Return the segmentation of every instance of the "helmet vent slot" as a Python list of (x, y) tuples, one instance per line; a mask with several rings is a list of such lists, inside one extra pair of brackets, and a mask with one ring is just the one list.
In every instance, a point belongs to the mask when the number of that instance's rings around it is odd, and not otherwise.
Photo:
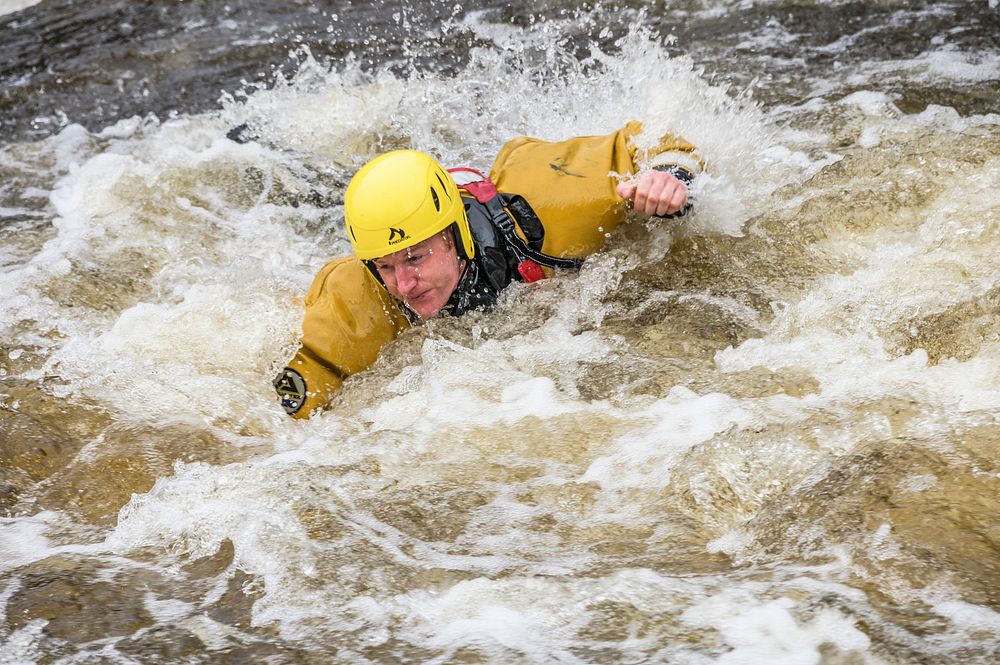
[(442, 179), (440, 173), (434, 173), (439, 182), (445, 195), (451, 198), (448, 192), (448, 188), (445, 183)]
[(434, 187), (430, 187), (430, 189), (434, 205), (436, 210), (440, 211), (441, 207), (439, 197)]

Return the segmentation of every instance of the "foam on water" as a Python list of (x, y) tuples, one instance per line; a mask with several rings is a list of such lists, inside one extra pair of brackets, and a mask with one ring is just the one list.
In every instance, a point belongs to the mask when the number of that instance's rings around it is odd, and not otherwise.
[(47, 552), (50, 543), (43, 535), (46, 529), (46, 514), (34, 515), (32, 520), (17, 520), (3, 519), (0, 524), (0, 570), (9, 570), (39, 558)]
[(102, 544), (85, 544), (73, 541), (85, 535), (80, 529), (74, 527), (70, 519), (65, 515), (49, 511), (44, 511), (24, 518), (0, 518), (0, 572), (6, 572), (55, 555), (68, 554), (100, 553), (106, 551)]
[(11, 665), (35, 665), (42, 654), (39, 644), (45, 639), (43, 630), (46, 622), (42, 620), (33, 620), (21, 628), (13, 632), (0, 643), (0, 660)]
[(813, 665), (822, 662), (821, 645), (833, 646), (843, 653), (865, 653), (870, 645), (870, 639), (838, 611), (830, 609), (822, 610), (809, 620), (799, 622), (790, 611), (799, 604), (785, 596), (759, 605), (755, 596), (741, 589), (736, 591), (726, 590), (685, 610), (681, 617), (684, 622), (703, 628), (722, 626), (722, 638), (731, 649), (714, 662), (731, 665), (768, 662), (785, 665)]
[[(638, 621), (621, 631), (617, 646), (622, 657), (650, 657), (654, 661), (747, 663), (770, 662), (793, 663), (820, 663), (820, 646), (847, 654), (865, 654), (871, 641), (837, 610), (828, 607), (804, 618), (801, 603), (789, 596), (822, 593), (841, 596), (848, 601), (858, 600), (858, 593), (840, 585), (789, 579), (772, 588), (750, 581), (737, 581), (727, 589), (720, 578), (684, 578), (665, 576), (647, 569), (630, 569), (602, 577), (569, 581), (540, 578), (512, 578), (500, 581), (477, 579), (457, 584), (442, 594), (414, 593), (392, 600), (394, 611), (411, 618), (404, 630), (416, 641), (426, 642), (445, 652), (436, 662), (445, 662), (461, 649), (474, 646), (496, 658), (517, 652), (534, 661), (593, 662), (579, 656), (581, 643), (599, 657), (602, 641), (587, 637), (595, 622), (612, 619), (602, 616), (602, 607), (613, 605), (631, 608), (637, 613), (675, 616), (681, 630), (705, 631), (702, 640), (723, 652), (719, 659), (710, 661), (681, 643), (670, 645), (663, 635), (643, 631)], [(365, 615), (368, 620), (386, 622), (372, 614), (370, 607)], [(703, 600), (691, 605), (691, 597), (707, 593)], [(760, 602), (773, 594), (774, 600)]]
[[(658, 575), (635, 570), (595, 581), (544, 581), (536, 576), (584, 571), (596, 561), (586, 549), (523, 527), (542, 515), (519, 496), (553, 487), (595, 486), (597, 495), (580, 516), (588, 529), (643, 523), (646, 497), (666, 486), (684, 455), (722, 433), (794, 422), (821, 408), (902, 392), (966, 409), (995, 408), (996, 367), (987, 348), (973, 360), (929, 365), (925, 353), (888, 354), (877, 333), (881, 320), (979, 294), (992, 287), (989, 248), (970, 252), (960, 235), (942, 233), (955, 218), (947, 206), (974, 206), (959, 216), (967, 220), (994, 208), (985, 187), (972, 178), (963, 196), (936, 199), (907, 243), (878, 238), (841, 251), (865, 257), (857, 271), (822, 278), (801, 300), (781, 308), (765, 336), (718, 354), (721, 370), (806, 368), (820, 382), (817, 396), (739, 399), (677, 387), (662, 399), (626, 406), (583, 399), (568, 380), (583, 363), (603, 361), (617, 350), (612, 339), (576, 327), (603, 318), (601, 299), (617, 282), (599, 269), (614, 253), (560, 288), (520, 296), (555, 303), (554, 315), (539, 328), (465, 345), (432, 336), (404, 366), (386, 370), (385, 395), (347, 420), (329, 413), (302, 425), (260, 416), (280, 438), (306, 437), (274, 457), (222, 467), (184, 465), (126, 507), (108, 544), (119, 552), (154, 543), (194, 557), (211, 555), (226, 539), (234, 544), (234, 565), (263, 579), (264, 595), (254, 606), (254, 622), (280, 624), (285, 637), (307, 636), (309, 623), (323, 617), (329, 631), (362, 631), (370, 645), (389, 640), (389, 625), (405, 624), (393, 637), (440, 651), (442, 662), (463, 648), (569, 662), (590, 621), (591, 599), (629, 589), (631, 603), (653, 603)], [(804, 157), (815, 136), (768, 151), (761, 162), (758, 141), (769, 133), (749, 106), (734, 107), (722, 91), (704, 85), (688, 62), (668, 60), (636, 39), (619, 59), (606, 59), (608, 75), (561, 72), (568, 84), (540, 90), (492, 51), (474, 55), (468, 74), (471, 80), (501, 78), (520, 90), (511, 97), (535, 99), (529, 113), (485, 97), (486, 109), (452, 105), (450, 82), (425, 75), (403, 81), (383, 73), (370, 82), (351, 69), (328, 74), (306, 68), (303, 83), (260, 94), (225, 111), (228, 122), (249, 122), (267, 143), (288, 147), (294, 155), (321, 154), (347, 171), (387, 146), (416, 145), (431, 149), (446, 161), (483, 160), (509, 135), (525, 133), (556, 137), (607, 130), (636, 114), (655, 127), (675, 127), (699, 145), (712, 166), (694, 228), (737, 233), (756, 203), (792, 177), (804, 178), (832, 160)], [(275, 344), (267, 335), (294, 328), (291, 309), (280, 304), (328, 254), (317, 250), (297, 256), (301, 241), (285, 229), (269, 240), (273, 259), (262, 262), (269, 279), (200, 286), (165, 268), (162, 302), (135, 304), (86, 346), (94, 359), (85, 366), (70, 344), (53, 356), (65, 377), (78, 367), (77, 387), (107, 381), (109, 359), (125, 359), (134, 378), (131, 393), (162, 402), (162, 411), (234, 420), (239, 412), (277, 413), (250, 384), (264, 375), (292, 335)], [(722, 662), (817, 663), (823, 649), (865, 654), (871, 641), (838, 609), (801, 613), (802, 601), (751, 582), (727, 590), (691, 583), (673, 594), (682, 624), (715, 634)], [(518, 481), (483, 478), (485, 498), (455, 542), (426, 540), (358, 505), (391, 488), (418, 488), (425, 482), (446, 484), (503, 459), (542, 466), (542, 474)], [(357, 587), (350, 579), (381, 568), (425, 567), (476, 576), (434, 592)], [(591, 429), (588, 437), (560, 453), (543, 452), (534, 437), (509, 436), (508, 429), (523, 422), (544, 423), (541, 429)], [(276, 170), (257, 154), (205, 142), (196, 160), (221, 159)], [(913, 271), (945, 274), (957, 251), (963, 258), (965, 279), (935, 279), (945, 289), (914, 289)], [(303, 521), (303, 506), (334, 515), (337, 529), (320, 540)], [(891, 100), (859, 94), (843, 102), (882, 122)], [(254, 224), (287, 222), (258, 200), (234, 217)], [(232, 202), (193, 216), (214, 228), (233, 223)], [(752, 504), (773, 467), (732, 485)], [(231, 267), (231, 250), (223, 248), (200, 281), (218, 282), (219, 267)], [(352, 469), (377, 458), (378, 478), (356, 471), (329, 476), (323, 465)], [(622, 652), (647, 653), (652, 643), (635, 636), (615, 645)], [(171, 161), (170, 151), (157, 157), (157, 168), (177, 169), (191, 161), (189, 151)], [(343, 552), (371, 548), (365, 564), (345, 569)], [(762, 182), (746, 164), (769, 165), (772, 178)], [(760, 456), (771, 465), (788, 450), (778, 447)], [(228, 246), (250, 241), (237, 223)], [(911, 120), (941, 127), (933, 110)], [(829, 450), (851, 445), (849, 436), (824, 442)], [(610, 101), (624, 97), (641, 100), (636, 110)], [(861, 608), (864, 595), (837, 589)], [(658, 88), (644, 72), (658, 71), (665, 78)], [(730, 194), (746, 192), (735, 215)], [(338, 119), (315, 132), (319, 115)], [(996, 180), (991, 164), (980, 182)], [(505, 570), (531, 574), (503, 579)], [(547, 552), (543, 562), (531, 556), (539, 548)], [(676, 527), (660, 525), (664, 539)], [(102, 174), (119, 173), (98, 163)]]
[(0, 0), (0, 15), (12, 13), (32, 6), (37, 4), (42, 0)]
[[(886, 625), (863, 586), (862, 551), (830, 538), (807, 564), (781, 560), (759, 542), (761, 509), (822, 481), (824, 472), (872, 440), (947, 432), (952, 421), (922, 416), (901, 427), (879, 411), (849, 415), (852, 408), (892, 396), (960, 417), (1000, 410), (1000, 345), (985, 340), (966, 357), (940, 356), (898, 340), (900, 323), (986, 296), (998, 287), (995, 263), (1000, 160), (987, 159), (922, 204), (879, 211), (881, 223), (852, 232), (831, 223), (816, 255), (836, 257), (835, 268), (775, 293), (774, 311), (724, 287), (656, 292), (631, 309), (615, 299), (627, 274), (655, 274), (679, 236), (692, 243), (766, 236), (754, 222), (807, 209), (810, 202), (867, 176), (830, 176), (899, 141), (992, 131), (995, 116), (964, 117), (940, 106), (907, 116), (887, 94), (859, 89), (835, 102), (774, 108), (768, 117), (746, 97), (707, 82), (689, 58), (671, 58), (640, 29), (625, 38), (614, 56), (597, 51), (580, 63), (540, 27), (527, 38), (473, 21), (468, 25), (505, 48), (474, 50), (462, 76), (467, 96), (456, 95), (456, 80), (426, 73), (369, 73), (352, 61), (331, 72), (308, 58), (294, 81), (225, 104), (218, 114), (125, 121), (94, 135), (72, 124), (52, 140), (54, 234), (27, 261), (3, 267), (3, 332), (28, 327), (17, 343), (46, 351), (19, 378), (59, 377), (58, 397), (100, 404), (116, 421), (162, 427), (180, 422), (211, 432), (231, 446), (262, 445), (249, 460), (182, 463), (126, 504), (106, 541), (89, 553), (161, 550), (164, 575), (231, 547), (232, 556), (198, 600), (147, 593), (141, 603), (158, 625), (181, 625), (212, 651), (251, 637), (204, 614), (237, 570), (251, 578), (253, 627), (276, 626), (284, 638), (344, 644), (340, 657), (398, 656), (400, 645), (421, 649), (427, 662), (443, 662), (473, 652), (498, 660), (581, 662), (622, 659), (700, 663), (819, 663), (826, 657), (881, 662), (869, 633)], [(370, 372), (348, 382), (336, 407), (305, 422), (290, 421), (274, 401), (268, 380), (296, 346), (302, 295), (319, 266), (349, 249), (340, 227), (339, 196), (353, 169), (381, 150), (409, 145), (432, 151), (445, 162), (486, 168), (504, 141), (522, 133), (553, 139), (611, 131), (633, 117), (646, 122), (646, 141), (671, 128), (697, 144), (710, 169), (698, 182), (696, 214), (685, 227), (636, 223), (631, 230), (649, 242), (640, 248), (612, 244), (577, 275), (511, 289), (493, 314), (439, 321), (405, 333)], [(608, 332), (603, 324), (626, 311), (655, 319), (673, 302), (748, 325), (754, 335), (714, 354), (711, 383), (698, 373), (697, 353), (673, 359), (692, 368), (687, 379), (660, 392), (609, 391), (594, 399), (580, 379), (593, 369), (632, 362), (642, 339)], [(0, 522), (0, 565), (14, 568), (57, 552), (44, 514)], [(924, 599), (948, 623), (937, 640), (977, 639), (998, 625), (994, 611), (944, 594)], [(991, 65), (936, 52), (891, 67), (975, 82)], [(885, 520), (861, 535), (879, 561), (903, 557), (902, 536)], [(44, 623), (29, 623), (7, 636), (0, 657), (29, 659)], [(933, 492), (947, 479), (915, 471), (894, 481), (907, 497)], [(793, 376), (806, 375), (816, 389), (757, 390), (756, 379)], [(245, 122), (260, 139), (242, 146), (224, 138), (227, 129)], [(844, 119), (857, 134), (847, 150), (831, 139)], [(939, 153), (928, 168), (959, 169)], [(902, 584), (881, 592), (912, 598), (913, 590)], [(828, 111), (835, 122), (795, 122)], [(633, 328), (656, 327), (637, 315)], [(691, 569), (669, 574), (682, 558)]]
[[(296, 84), (256, 94), (244, 105), (231, 104), (222, 115), (227, 123), (249, 122), (261, 135), (261, 143), (238, 145), (222, 138), (225, 126), (216, 119), (184, 118), (155, 125), (126, 121), (100, 134), (108, 147), (92, 157), (82, 148), (92, 143), (80, 126), (71, 125), (57, 137), (58, 161), (68, 172), (52, 193), (57, 233), (30, 262), (7, 272), (4, 305), (6, 321), (45, 320), (51, 329), (69, 337), (36, 373), (56, 373), (70, 382), (65, 391), (93, 395), (126, 412), (233, 421), (248, 411), (280, 423), (262, 380), (293, 344), (298, 312), (292, 302), (324, 260), (348, 250), (339, 229), (322, 246), (294, 230), (304, 224), (333, 224), (338, 210), (277, 206), (269, 201), (275, 181), (294, 187), (302, 153), (310, 154), (305, 165), (329, 172), (330, 163), (352, 167), (399, 140), (437, 153), (448, 163), (469, 161), (483, 169), (505, 139), (523, 132), (553, 138), (609, 131), (634, 116), (646, 120), (650, 141), (660, 130), (675, 129), (704, 145), (703, 152), (717, 166), (705, 181), (705, 212), (696, 223), (736, 232), (741, 222), (710, 189), (715, 185), (732, 194), (741, 187), (728, 179), (750, 177), (738, 163), (765, 131), (752, 115), (738, 109), (722, 91), (706, 86), (688, 62), (667, 59), (640, 36), (633, 37), (623, 58), (599, 57), (606, 70), (594, 77), (581, 66), (543, 85), (516, 73), (524, 64), (488, 50), (475, 53), (466, 76), (473, 81), (503, 80), (516, 89), (503, 96), (483, 96), (484, 109), (457, 103), (452, 81), (426, 75), (403, 81), (385, 73), (368, 83), (356, 67), (328, 73), (312, 62), (303, 67)], [(127, 280), (115, 295), (95, 294), (96, 307), (85, 315), (70, 303), (59, 304), (60, 278), (71, 280), (83, 269), (109, 280)], [(259, 189), (244, 184), (248, 169), (262, 173)], [(512, 99), (533, 99), (531, 108), (511, 104)], [(615, 101), (623, 97), (637, 101), (626, 108)], [(600, 90), (602, 102), (594, 105), (593, 90)], [(382, 137), (362, 147), (362, 138)]]
[(838, 251), (861, 253), (860, 267), (849, 274), (833, 275), (820, 280), (807, 296), (780, 311), (767, 336), (719, 353), (717, 360), (723, 370), (734, 371), (760, 365), (775, 369), (788, 366), (807, 367), (820, 380), (824, 394), (835, 400), (871, 399), (881, 395), (912, 391), (917, 399), (939, 402), (965, 410), (998, 409), (996, 345), (984, 345), (977, 356), (966, 361), (952, 360), (929, 366), (926, 352), (920, 348), (905, 357), (887, 351), (884, 338), (888, 324), (917, 316), (920, 312), (942, 310), (952, 303), (980, 298), (998, 285), (993, 254), (1000, 198), (992, 184), (1000, 178), (1000, 160), (991, 159), (979, 171), (952, 183), (926, 206), (911, 213), (918, 220), (912, 228), (896, 235), (885, 233), (851, 239), (856, 246)]

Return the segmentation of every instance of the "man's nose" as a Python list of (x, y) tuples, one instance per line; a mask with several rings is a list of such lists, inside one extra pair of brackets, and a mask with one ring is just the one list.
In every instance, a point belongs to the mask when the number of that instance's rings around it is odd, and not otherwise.
[(395, 276), (397, 288), (401, 294), (406, 295), (415, 287), (418, 281), (419, 274), (415, 269), (410, 266), (401, 266), (395, 269)]

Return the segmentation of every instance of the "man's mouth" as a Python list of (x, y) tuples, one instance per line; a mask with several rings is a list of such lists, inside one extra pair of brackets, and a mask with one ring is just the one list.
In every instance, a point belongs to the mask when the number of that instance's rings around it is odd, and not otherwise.
[(428, 289), (416, 295), (412, 295), (406, 298), (405, 300), (408, 304), (412, 304), (418, 302), (430, 294), (432, 290)]

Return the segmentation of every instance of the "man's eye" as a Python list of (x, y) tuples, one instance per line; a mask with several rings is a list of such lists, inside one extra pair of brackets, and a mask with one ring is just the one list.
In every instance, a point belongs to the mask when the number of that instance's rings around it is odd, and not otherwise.
[(407, 257), (408, 262), (412, 264), (420, 261), (424, 258), (424, 254), (414, 254)]

